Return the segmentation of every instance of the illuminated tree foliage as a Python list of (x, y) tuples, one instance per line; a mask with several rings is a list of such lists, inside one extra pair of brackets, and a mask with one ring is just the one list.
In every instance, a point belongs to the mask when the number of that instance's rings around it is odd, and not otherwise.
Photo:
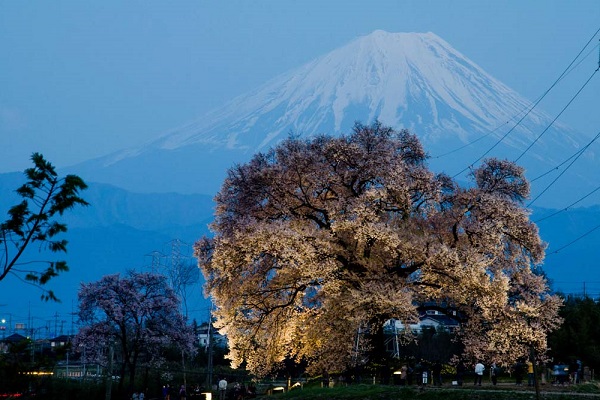
[(78, 295), (79, 301), (79, 318), (82, 325), (75, 342), (75, 347), (85, 355), (85, 362), (96, 362), (107, 367), (109, 363), (107, 359), (109, 346), (113, 346), (115, 358), (119, 367), (120, 384), (121, 389), (127, 372), (130, 383), (135, 381), (136, 367), (142, 362), (147, 365), (161, 361), (161, 349), (173, 346), (189, 354), (195, 354), (193, 330), (188, 326), (179, 310), (179, 302), (174, 292), (168, 285), (164, 276), (155, 274), (130, 272), (127, 277), (122, 277), (118, 274), (105, 276), (97, 282), (82, 285)]
[(431, 301), (450, 306), (464, 316), (461, 334), (467, 357), (507, 362), (528, 354), (531, 345), (541, 354), (546, 348), (546, 334), (560, 323), (557, 313), (561, 300), (548, 294), (547, 282), (535, 270), (544, 258), (544, 247), (523, 203), (530, 191), (522, 169), (510, 162), (490, 159), (472, 173), (473, 186), (463, 188), (447, 176), (434, 174), (425, 166), (426, 155), (417, 137), (405, 130), (397, 131), (377, 123), (371, 126), (356, 125), (352, 134), (337, 138), (323, 136), (305, 140), (290, 138), (265, 154), (257, 154), (249, 163), (232, 167), (216, 199), (216, 218), (213, 226), (214, 238), (201, 238), (194, 247), (207, 282), (206, 290), (218, 306), (217, 325), (228, 337), (235, 366), (246, 360), (248, 368), (258, 374), (266, 374), (288, 357), (307, 360), (312, 371), (341, 370), (361, 361), (369, 345), (357, 346), (357, 333), (378, 330), (392, 317), (408, 324), (417, 320), (417, 304)]
[[(11, 273), (41, 288), (52, 278), (65, 271), (69, 271), (65, 261), (53, 261), (32, 259), (22, 260), (26, 250), (34, 244), (38, 245), (40, 251), (47, 251), (55, 253), (66, 252), (67, 246), (67, 240), (58, 238), (68, 230), (66, 224), (59, 222), (59, 218), (67, 211), (78, 205), (89, 205), (78, 194), (88, 187), (82, 179), (75, 175), (58, 176), (53, 165), (49, 162), (39, 153), (34, 153), (31, 158), (34, 166), (25, 170), (26, 182), (15, 191), (22, 200), (8, 210), (9, 218), (4, 222), (0, 223), (0, 281)], [(44, 290), (42, 296), (43, 300), (58, 300), (52, 290)], [(41, 264), (44, 268), (35, 267)]]

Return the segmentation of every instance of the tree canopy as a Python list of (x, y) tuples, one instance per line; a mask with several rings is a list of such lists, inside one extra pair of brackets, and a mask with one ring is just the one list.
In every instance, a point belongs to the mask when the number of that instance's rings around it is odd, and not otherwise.
[(193, 330), (187, 324), (179, 309), (179, 300), (167, 283), (166, 276), (147, 273), (139, 273), (131, 271), (126, 278), (118, 274), (105, 276), (99, 281), (82, 285), (78, 295), (79, 301), (79, 319), (82, 326), (76, 339), (76, 346), (81, 350), (85, 349), (86, 361), (94, 361), (106, 366), (108, 362), (106, 358), (109, 346), (115, 345), (120, 366), (121, 388), (127, 371), (130, 382), (134, 382), (137, 365), (142, 361), (145, 365), (156, 364), (161, 361), (161, 350), (173, 345), (189, 354), (195, 354)]
[(550, 354), (556, 363), (572, 364), (575, 360), (581, 360), (584, 365), (597, 370), (600, 366), (600, 299), (595, 299), (585, 296), (581, 297), (567, 296), (560, 311), (560, 315), (564, 320), (564, 324), (558, 329), (549, 335)]
[(357, 345), (358, 332), (375, 331), (391, 318), (408, 323), (418, 320), (417, 306), (427, 301), (453, 308), (462, 317), (460, 333), (467, 357), (508, 362), (527, 354), (532, 345), (540, 352), (545, 351), (547, 333), (558, 326), (560, 299), (549, 294), (546, 279), (535, 271), (544, 258), (544, 245), (522, 202), (529, 196), (529, 186), (522, 168), (508, 161), (489, 159), (471, 173), (472, 184), (464, 188), (445, 174), (434, 174), (426, 165), (426, 154), (417, 137), (406, 130), (397, 131), (378, 123), (368, 126), (357, 124), (350, 135), (338, 137), (321, 136), (309, 139), (290, 138), (266, 153), (256, 154), (250, 162), (232, 167), (217, 197), (213, 238), (202, 237), (194, 247), (207, 283), (205, 289), (218, 306), (216, 324), (229, 339), (234, 366), (246, 360), (248, 368), (258, 374), (268, 373), (287, 357), (306, 360), (313, 371), (344, 369), (358, 362), (371, 344)]
[[(68, 230), (66, 224), (59, 222), (58, 217), (62, 216), (64, 212), (73, 208), (78, 205), (89, 205), (78, 193), (88, 187), (82, 179), (75, 175), (68, 175), (64, 177), (59, 177), (55, 170), (54, 166), (38, 153), (33, 153), (32, 158), (34, 166), (24, 171), (27, 181), (15, 191), (22, 200), (8, 210), (9, 218), (4, 222), (0, 223), (0, 282), (10, 273), (16, 274), (30, 283), (41, 287), (61, 272), (67, 271), (68, 267), (65, 261), (48, 261), (30, 260), (22, 263), (21, 258), (28, 247), (36, 242), (39, 246), (40, 251), (45, 250), (52, 252), (66, 252), (67, 246), (67, 240), (57, 238)], [(46, 300), (58, 300), (52, 290), (44, 290), (42, 298)], [(45, 268), (35, 268), (36, 264), (43, 264)]]

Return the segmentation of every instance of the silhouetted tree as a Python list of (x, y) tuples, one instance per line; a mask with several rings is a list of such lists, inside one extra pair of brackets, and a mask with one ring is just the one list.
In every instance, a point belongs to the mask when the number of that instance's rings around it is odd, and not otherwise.
[(548, 342), (550, 349), (549, 355), (553, 358), (555, 362), (569, 363), (578, 359), (582, 361), (584, 365), (594, 369), (600, 368), (600, 305), (597, 300), (587, 297), (582, 297), (568, 296), (565, 300), (564, 305), (561, 309), (559, 315), (565, 320), (561, 327), (549, 335)]
[[(27, 281), (43, 289), (42, 299), (47, 300), (58, 300), (52, 290), (44, 290), (43, 285), (61, 272), (67, 271), (68, 267), (65, 261), (45, 261), (35, 260), (21, 261), (24, 251), (31, 245), (38, 244), (40, 249), (52, 252), (66, 252), (67, 246), (67, 240), (56, 238), (68, 230), (66, 224), (58, 222), (58, 217), (62, 216), (64, 212), (73, 208), (78, 205), (89, 205), (79, 196), (79, 192), (87, 188), (83, 180), (76, 175), (58, 176), (53, 166), (40, 153), (34, 153), (31, 158), (34, 166), (23, 171), (28, 181), (15, 191), (22, 200), (8, 210), (9, 218), (4, 222), (0, 224), (0, 282), (10, 273), (19, 275)], [(39, 269), (35, 268), (35, 264), (41, 264), (47, 267)]]

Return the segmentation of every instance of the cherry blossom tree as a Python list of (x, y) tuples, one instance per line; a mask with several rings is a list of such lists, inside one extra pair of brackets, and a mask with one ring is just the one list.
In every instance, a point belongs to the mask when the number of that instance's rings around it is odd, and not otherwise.
[(179, 302), (174, 292), (167, 283), (165, 276), (148, 273), (141, 273), (130, 271), (125, 278), (118, 274), (105, 276), (97, 282), (82, 285), (78, 294), (79, 302), (79, 319), (82, 325), (74, 344), (85, 356), (87, 362), (93, 361), (108, 366), (107, 354), (110, 346), (114, 346), (115, 354), (120, 365), (120, 389), (122, 389), (125, 374), (128, 373), (129, 381), (134, 382), (137, 365), (142, 361), (149, 363), (158, 362), (161, 356), (161, 350), (172, 345), (191, 355), (195, 353), (193, 330), (187, 324), (179, 309)]
[(39, 250), (54, 253), (66, 252), (67, 241), (59, 236), (67, 231), (67, 225), (59, 221), (63, 213), (79, 205), (85, 206), (89, 204), (78, 194), (88, 187), (82, 179), (75, 175), (58, 176), (53, 165), (37, 152), (31, 156), (34, 166), (25, 170), (26, 182), (15, 191), (22, 200), (8, 210), (9, 218), (0, 224), (0, 282), (10, 273), (43, 290), (42, 300), (58, 300), (52, 290), (47, 290), (42, 286), (62, 272), (69, 271), (65, 261), (28, 258), (26, 262), (22, 260), (27, 249), (37, 243)]
[(429, 301), (452, 308), (464, 317), (460, 334), (465, 346), (465, 356), (508, 363), (527, 354), (532, 345), (542, 354), (546, 346), (546, 334), (560, 323), (557, 313), (561, 300), (549, 294), (546, 280), (536, 272), (543, 259), (545, 248), (523, 202), (529, 195), (529, 185), (521, 168), (511, 162), (489, 159), (471, 173), (472, 185), (463, 187), (446, 175), (434, 173), (427, 168), (425, 151), (416, 136), (405, 130), (397, 131), (377, 123), (370, 126), (356, 125), (352, 134), (336, 138), (324, 136), (308, 139), (290, 138), (266, 153), (257, 154), (249, 163), (232, 167), (218, 195), (213, 238), (201, 238), (194, 248), (206, 280), (206, 290), (218, 306), (216, 326), (228, 337), (234, 366), (244, 361), (252, 372), (265, 375), (288, 357), (308, 361), (310, 371), (341, 370), (363, 360), (368, 349), (382, 344), (357, 340), (357, 333), (378, 331), (391, 318), (410, 324), (418, 319), (417, 306)]

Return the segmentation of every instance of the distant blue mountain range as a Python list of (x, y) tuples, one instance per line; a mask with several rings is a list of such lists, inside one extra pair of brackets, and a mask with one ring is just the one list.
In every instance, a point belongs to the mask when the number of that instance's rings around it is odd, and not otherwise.
[[(193, 263), (191, 247), (195, 240), (209, 233), (208, 225), (212, 219), (213, 203), (209, 195), (184, 195), (172, 193), (146, 194), (135, 194), (109, 185), (91, 183), (83, 196), (91, 205), (66, 213), (64, 220), (69, 227), (65, 238), (69, 241), (67, 255), (55, 255), (53, 259), (66, 259), (71, 270), (53, 279), (47, 287), (55, 291), (62, 302), (58, 304), (41, 302), (39, 289), (31, 286), (10, 275), (0, 283), (0, 317), (10, 314), (12, 322), (30, 323), (38, 327), (56, 319), (56, 314), (70, 325), (77, 302), (77, 292), (82, 281), (87, 283), (98, 280), (104, 275), (125, 272), (130, 269), (150, 271), (159, 269), (170, 262), (175, 250), (178, 257)], [(22, 181), (22, 174), (0, 174), (0, 220), (4, 220), (8, 209), (17, 199), (14, 191)], [(202, 294), (202, 279), (195, 286), (189, 288), (190, 298), (188, 306), (191, 317), (200, 320), (208, 320), (207, 310), (209, 303)], [(46, 256), (32, 246), (22, 261), (29, 261)], [(180, 241), (176, 250), (173, 245), (175, 240)]]
[[(376, 119), (396, 129), (407, 128), (419, 136), (429, 154), (431, 169), (464, 180), (471, 166), (487, 156), (515, 160), (525, 167), (534, 195), (545, 194), (534, 204), (532, 220), (541, 219), (572, 203), (599, 185), (598, 144), (587, 146), (590, 139), (557, 122), (537, 108), (529, 109), (532, 103), (500, 82), (433, 33), (392, 33), (376, 31), (277, 77), (252, 92), (241, 95), (192, 123), (167, 133), (157, 140), (67, 168), (60, 173), (74, 173), (91, 183), (84, 196), (92, 206), (67, 214), (69, 248), (68, 259), (71, 271), (55, 279), (51, 285), (64, 304), (39, 304), (39, 292), (10, 276), (0, 284), (0, 313), (40, 316), (38, 323), (60, 311), (63, 318), (74, 310), (79, 283), (97, 280), (103, 275), (133, 268), (155, 268), (173, 252), (173, 240), (178, 239), (190, 245), (207, 232), (213, 213), (212, 196), (216, 193), (231, 166), (248, 160), (256, 152), (265, 151), (291, 134), (303, 137), (325, 134), (337, 135), (349, 132), (356, 120), (368, 125)], [(544, 268), (557, 290), (600, 295), (600, 272), (596, 266), (600, 216), (599, 202), (590, 197), (583, 208), (570, 209), (539, 222), (541, 237), (550, 244)], [(20, 174), (0, 174), (0, 216), (15, 199), (10, 193), (19, 185)], [(207, 301), (202, 298), (198, 283), (195, 303), (198, 316), (206, 316)]]
[[(122, 273), (130, 269), (150, 271), (159, 262), (163, 264), (168, 263), (173, 251), (173, 241), (177, 239), (188, 245), (179, 255), (195, 263), (191, 258), (191, 245), (203, 235), (209, 234), (208, 225), (213, 217), (213, 203), (211, 197), (204, 195), (159, 194), (142, 194), (132, 193), (109, 185), (91, 183), (90, 188), (83, 193), (90, 206), (65, 215), (69, 229), (66, 237), (69, 241), (67, 259), (71, 270), (54, 279), (49, 285), (63, 302), (59, 304), (41, 302), (39, 290), (11, 276), (0, 282), (0, 316), (11, 314), (13, 322), (29, 323), (36, 327), (49, 323), (53, 325), (56, 319), (67, 321), (64, 331), (70, 326), (77, 303), (76, 294), (81, 282), (92, 282), (107, 274)], [(541, 236), (549, 244), (547, 257), (543, 268), (552, 282), (554, 289), (569, 293), (581, 293), (585, 290), (590, 295), (600, 295), (600, 272), (597, 259), (597, 247), (589, 245), (591, 237), (600, 235), (600, 228), (582, 240), (569, 245), (569, 242), (600, 225), (600, 207), (578, 208), (562, 212), (553, 209), (533, 208), (532, 220), (541, 219), (553, 214), (558, 214), (539, 222)], [(13, 192), (20, 182), (20, 174), (0, 174), (0, 210), (3, 214), (16, 199)], [(207, 320), (209, 301), (202, 296), (202, 277), (196, 286), (190, 288), (190, 301), (188, 305), (191, 318)], [(31, 249), (25, 257), (32, 259), (38, 257), (36, 249)]]

